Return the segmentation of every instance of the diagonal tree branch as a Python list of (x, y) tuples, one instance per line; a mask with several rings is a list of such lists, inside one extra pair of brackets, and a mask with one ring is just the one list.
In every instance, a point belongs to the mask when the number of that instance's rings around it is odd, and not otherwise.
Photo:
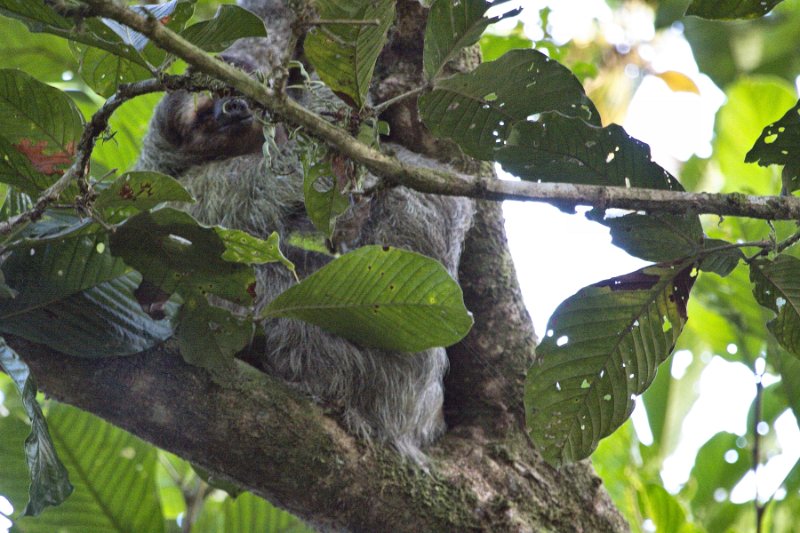
[(79, 0), (86, 9), (79, 10), (80, 15), (108, 17), (144, 34), (161, 47), (193, 65), (197, 70), (226, 82), (279, 116), (327, 142), (345, 155), (386, 179), (422, 192), (497, 200), (544, 201), (564, 206), (589, 205), (656, 212), (710, 214), (747, 217), (772, 220), (800, 220), (800, 198), (779, 196), (755, 196), (736, 193), (728, 194), (695, 193), (575, 184), (516, 182), (471, 176), (442, 169), (421, 168), (405, 164), (360, 142), (343, 129), (329, 122), (229, 65), (209, 55), (164, 26), (152, 16), (144, 16), (108, 0)]

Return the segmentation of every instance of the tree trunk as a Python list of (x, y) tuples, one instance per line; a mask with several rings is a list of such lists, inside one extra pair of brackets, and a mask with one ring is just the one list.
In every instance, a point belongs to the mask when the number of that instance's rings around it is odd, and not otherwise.
[[(275, 380), (240, 361), (237, 378), (227, 383), (214, 382), (206, 372), (183, 362), (174, 342), (131, 357), (88, 360), (65, 356), (42, 346), (13, 337), (7, 339), (31, 367), (41, 389), (54, 398), (86, 410), (251, 491), (300, 516), (321, 529), (363, 531), (624, 531), (628, 529), (587, 462), (555, 469), (546, 464), (525, 435), (522, 403), (524, 376), (534, 357), (535, 335), (522, 299), (506, 243), (500, 205), (488, 202), (482, 203), (466, 246), (460, 273), (467, 306), (475, 315), (475, 326), (467, 338), (449, 351), (451, 368), (446, 383), (445, 408), (449, 431), (427, 451), (432, 459), (427, 473), (403, 461), (392, 451), (354, 440), (315, 404)], [(416, 1), (402, 0), (398, 2), (398, 20), (376, 70), (379, 82), (372, 96), (381, 101), (421, 84), (421, 46), (427, 12)], [(421, 153), (459, 160), (463, 168), (475, 172), (482, 166), (463, 159), (452, 145), (432, 138), (418, 119), (415, 100), (408, 100), (390, 110), (384, 118), (390, 122), (393, 140)], [(474, 49), (455, 62), (455, 70), (473, 65), (477, 56)]]

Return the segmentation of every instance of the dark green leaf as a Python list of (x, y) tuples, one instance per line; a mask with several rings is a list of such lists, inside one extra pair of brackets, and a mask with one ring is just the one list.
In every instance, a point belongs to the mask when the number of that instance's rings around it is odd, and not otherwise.
[(542, 113), (535, 122), (519, 122), (512, 130), (507, 145), (496, 152), (496, 160), (509, 172), (525, 180), (533, 181), (562, 182), (674, 190), (683, 190), (679, 183), (664, 169), (652, 161), (649, 146), (627, 135), (623, 128), (613, 124), (604, 128), (592, 126), (577, 118), (567, 117), (557, 113)]
[(176, 337), (179, 343), (182, 356), (187, 363), (204, 368), (218, 376), (233, 373), (234, 354), (246, 346), (253, 336), (255, 326), (252, 322), (238, 319), (228, 310), (210, 305), (204, 295), (193, 295), (186, 298), (177, 318)]
[[(730, 243), (726, 241), (715, 239), (705, 238), (703, 244), (704, 251), (709, 254), (702, 259), (699, 266), (700, 270), (708, 272), (713, 272), (723, 277), (728, 276), (745, 257), (741, 249), (730, 247)], [(709, 253), (710, 250), (716, 250)]]
[(131, 83), (152, 77), (152, 73), (142, 65), (120, 56), (92, 46), (82, 46), (74, 45), (74, 50), (80, 66), (78, 72), (87, 85), (100, 95), (107, 98), (114, 94), (121, 84)]
[(209, 52), (218, 52), (227, 48), (236, 40), (240, 38), (266, 36), (264, 23), (260, 18), (249, 11), (234, 5), (222, 5), (213, 19), (200, 22), (188, 27), (181, 32), (182, 37), (199, 47)]
[(787, 255), (778, 255), (773, 262), (763, 258), (751, 263), (750, 278), (754, 284), (753, 293), (757, 301), (763, 306), (775, 312), (777, 316), (767, 324), (770, 330), (781, 345), (795, 355), (800, 357), (800, 259)]
[(703, 233), (699, 218), (695, 215), (681, 215), (659, 214), (646, 215), (632, 213), (619, 217), (611, 217), (597, 221), (611, 228), (612, 243), (634, 256), (653, 262), (664, 262), (695, 255), (702, 250), (703, 240)]
[(520, 12), (521, 8), (511, 10), (499, 16), (488, 18), (483, 16), (489, 8), (503, 4), (509, 0), (502, 0), (491, 3), (484, 0), (464, 0), (460, 2), (454, 2), (450, 0), (434, 0), (430, 9), (424, 40), (423, 57), (423, 63), (425, 74), (430, 81), (439, 75), (443, 67), (463, 48), (476, 43), (487, 26), (508, 17), (515, 16)]
[(36, 516), (46, 507), (59, 505), (73, 492), (73, 487), (70, 483), (67, 472), (57, 455), (41, 408), (36, 400), (37, 391), (35, 382), (28, 367), (6, 343), (4, 339), (0, 338), (0, 366), (12, 379), (21, 397), (27, 415), (31, 422), (31, 431), (25, 442), (25, 450), (30, 476), (29, 500), (23, 512), (24, 516)]
[(145, 278), (168, 294), (177, 292), (186, 297), (196, 294), (213, 294), (240, 305), (249, 306), (253, 301), (251, 290), (255, 282), (253, 270), (244, 265), (227, 261), (223, 258), (226, 248), (224, 242), (213, 228), (201, 226), (187, 213), (170, 208), (166, 208), (153, 212), (144, 212), (131, 218), (117, 229), (110, 239), (112, 254), (124, 258), (126, 263), (141, 272)]
[(472, 318), (464, 306), (462, 290), (439, 262), (413, 252), (377, 246), (366, 246), (338, 258), (277, 297), (264, 311), (264, 316), (298, 318), (318, 325), (332, 332), (364, 345), (391, 350), (418, 351), (437, 346), (448, 346), (461, 340), (471, 328)]
[(432, 92), (419, 98), (419, 106), (423, 120), (435, 135), (450, 138), (457, 142), (466, 153), (480, 159), (493, 160), (495, 149), (502, 147), (515, 124), (549, 111), (557, 111), (570, 117), (577, 117), (575, 121), (585, 125), (584, 120), (599, 126), (599, 115), (577, 78), (564, 66), (535, 50), (512, 50), (496, 61), (482, 64), (472, 72), (437, 81)]
[(693, 0), (686, 11), (686, 15), (692, 15), (709, 19), (727, 19), (754, 18), (764, 16), (783, 0)]
[(114, 209), (133, 208), (139, 211), (143, 211), (154, 207), (160, 203), (169, 201), (182, 202), (192, 202), (193, 198), (176, 179), (167, 175), (155, 172), (141, 172), (137, 171), (124, 174), (118, 178), (106, 189), (101, 192), (95, 201), (94, 207), (102, 212)]
[(40, 82), (23, 72), (16, 70), (0, 70), (0, 122), (3, 126), (2, 135), (3, 140), (0, 144), (0, 180), (11, 184), (26, 192), (38, 192), (42, 186), (42, 174), (53, 182), (71, 164), (83, 127), (83, 119), (72, 100), (63, 92)]
[(378, 24), (323, 23), (311, 29), (305, 39), (304, 50), (309, 60), (315, 67), (321, 79), (335, 92), (350, 99), (354, 106), (359, 109), (366, 103), (367, 93), (377, 59), (386, 41), (386, 34), (394, 19), (395, 9), (395, 2), (391, 0), (356, 0), (348, 2), (341, 2), (337, 0), (315, 0), (315, 5), (318, 16), (323, 20), (345, 19), (363, 21), (377, 21)]
[(780, 118), (781, 119), (765, 127), (758, 139), (745, 157), (745, 162), (758, 162), (759, 165), (764, 166), (775, 164), (784, 166), (782, 173), (782, 190), (784, 194), (800, 189), (800, 101)]
[(780, 350), (769, 355), (769, 361), (775, 365), (781, 377), (781, 385), (785, 393), (788, 403), (796, 418), (800, 419), (800, 359)]
[(545, 338), (537, 349), (538, 361), (528, 372), (525, 399), (528, 431), (547, 459), (556, 464), (571, 462), (587, 457), (596, 447), (600, 439), (610, 434), (630, 416), (635, 396), (644, 392), (655, 377), (657, 367), (670, 355), (687, 319), (686, 304), (694, 281), (692, 264), (683, 263), (679, 265), (656, 265), (584, 288), (561, 304), (550, 320)]

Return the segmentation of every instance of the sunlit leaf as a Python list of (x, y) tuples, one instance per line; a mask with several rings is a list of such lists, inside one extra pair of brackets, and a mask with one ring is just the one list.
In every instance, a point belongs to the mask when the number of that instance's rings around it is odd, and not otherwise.
[(687, 522), (686, 512), (676, 498), (668, 492), (662, 486), (654, 484), (648, 484), (645, 489), (644, 493), (640, 493), (640, 506), (643, 517), (650, 519), (659, 533), (689, 533), (686, 528)]
[(759, 259), (751, 264), (750, 275), (751, 280), (754, 284), (753, 293), (760, 304), (776, 313), (776, 318), (768, 323), (768, 327), (781, 345), (795, 355), (800, 356), (800, 259), (787, 255), (779, 255), (772, 261), (765, 259)]
[(515, 124), (546, 112), (555, 111), (599, 125), (599, 115), (579, 82), (567, 68), (535, 50), (512, 50), (497, 60), (482, 64), (472, 72), (437, 81), (432, 92), (421, 97), (419, 101), (420, 112), (425, 123), (435, 135), (450, 138), (457, 142), (465, 152), (474, 157), (489, 160), (494, 159), (494, 150), (502, 146)]
[(537, 349), (538, 361), (528, 372), (525, 399), (528, 432), (549, 461), (558, 465), (587, 457), (596, 447), (600, 439), (610, 434), (630, 416), (635, 396), (644, 392), (655, 376), (657, 368), (670, 354), (687, 319), (686, 304), (694, 280), (691, 263), (674, 265), (656, 265), (584, 288), (561, 304), (550, 319), (545, 337)]
[(226, 249), (222, 256), (224, 260), (252, 265), (257, 264), (263, 264), (271, 262), (280, 262), (290, 270), (294, 271), (295, 267), (284, 255), (280, 249), (280, 235), (273, 231), (265, 241), (243, 231), (216, 227), (215, 230), (225, 244)]
[(413, 252), (377, 246), (366, 246), (338, 258), (280, 295), (265, 309), (264, 316), (298, 318), (318, 325), (332, 332), (367, 346), (404, 351), (418, 351), (437, 346), (448, 346), (457, 342), (467, 334), (472, 324), (472, 317), (464, 306), (462, 290), (439, 262)]
[(0, 368), (11, 377), (21, 397), (26, 414), (31, 423), (30, 433), (26, 439), (24, 447), (30, 476), (29, 500), (23, 512), (25, 516), (37, 516), (47, 507), (60, 505), (73, 491), (66, 469), (57, 455), (43, 413), (36, 399), (37, 390), (35, 382), (28, 367), (6, 343), (4, 339), (0, 338)]
[(487, 62), (496, 60), (508, 51), (515, 49), (526, 49), (533, 48), (533, 42), (525, 36), (523, 23), (520, 21), (510, 33), (497, 35), (490, 33), (485, 33), (481, 36), (480, 41), (481, 54), (483, 61)]
[(464, 0), (460, 2), (454, 2), (450, 0), (434, 0), (430, 9), (424, 40), (423, 57), (423, 65), (425, 73), (428, 79), (432, 79), (438, 76), (445, 65), (463, 48), (476, 43), (487, 26), (508, 17), (516, 16), (522, 8), (507, 11), (501, 15), (488, 18), (484, 16), (488, 9), (503, 4), (509, 0), (496, 1), (492, 3), (485, 0)]
[(691, 15), (711, 19), (726, 19), (755, 18), (765, 15), (783, 0), (693, 0), (686, 11), (686, 15)]
[(686, 75), (680, 72), (671, 70), (653, 74), (666, 83), (670, 90), (674, 92), (688, 92), (700, 95), (700, 91), (694, 81)]
[[(386, 41), (386, 34), (394, 19), (395, 9), (395, 2), (391, 0), (357, 0), (349, 2), (342, 2), (335, 0), (315, 0), (315, 5), (318, 16), (323, 20), (352, 20), (363, 21), (368, 23), (324, 23), (316, 26), (310, 30), (305, 38), (304, 47), (305, 54), (316, 69), (321, 79), (335, 92), (349, 99), (356, 108), (362, 108), (366, 102), (367, 93), (377, 59)], [(376, 20), (377, 24), (369, 24)]]

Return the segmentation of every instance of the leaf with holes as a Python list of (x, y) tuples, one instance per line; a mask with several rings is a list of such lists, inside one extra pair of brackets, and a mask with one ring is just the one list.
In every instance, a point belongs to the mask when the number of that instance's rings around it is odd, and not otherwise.
[(503, 4), (509, 0), (502, 0), (491, 3), (484, 0), (464, 0), (460, 2), (454, 2), (450, 0), (434, 0), (429, 12), (427, 25), (424, 39), (423, 58), (424, 71), (428, 79), (432, 80), (439, 75), (443, 67), (463, 48), (476, 43), (487, 26), (509, 17), (515, 16), (520, 13), (521, 8), (508, 11), (498, 16), (488, 18), (484, 16), (488, 9)]
[(630, 417), (636, 396), (644, 392), (655, 377), (657, 368), (670, 355), (687, 319), (686, 305), (695, 277), (693, 265), (687, 261), (677, 264), (652, 266), (586, 287), (562, 303), (550, 319), (546, 336), (537, 348), (538, 362), (529, 370), (525, 390), (525, 404), (528, 432), (548, 461), (554, 464), (568, 463), (588, 457), (602, 438), (609, 435)]
[(798, 103), (789, 110), (777, 121), (766, 126), (753, 146), (746, 155), (745, 161), (750, 163), (757, 162), (760, 166), (779, 165), (784, 165), (783, 178), (784, 192), (790, 192), (800, 189), (800, 100)]
[(660, 189), (683, 191), (682, 187), (676, 179), (652, 160), (648, 145), (629, 136), (622, 127), (614, 124), (603, 128), (592, 126), (582, 120), (557, 113), (542, 113), (533, 120), (518, 123), (513, 127), (506, 146), (499, 149), (494, 156), (505, 170), (525, 180), (532, 181), (561, 182)]
[(27, 415), (31, 422), (30, 432), (25, 441), (25, 451), (30, 475), (29, 500), (23, 512), (23, 516), (36, 516), (46, 507), (59, 505), (72, 493), (73, 487), (69, 481), (67, 471), (56, 453), (43, 413), (36, 399), (37, 387), (28, 367), (19, 357), (16, 352), (7, 345), (4, 339), (0, 338), (0, 368), (11, 377), (21, 397)]
[(304, 52), (317, 71), (320, 77), (333, 91), (347, 99), (359, 110), (365, 105), (368, 90), (377, 59), (386, 41), (386, 34), (394, 19), (396, 3), (392, 0), (357, 0), (349, 2), (342, 2), (335, 0), (314, 0), (315, 8), (320, 19), (332, 21), (345, 19), (357, 22), (340, 22), (322, 23), (312, 28), (305, 37)]
[(770, 12), (773, 8), (784, 0), (693, 0), (687, 9), (686, 15), (692, 15), (709, 19), (730, 19), (755, 18), (763, 16)]
[(64, 92), (49, 86), (18, 70), (0, 70), (0, 122), (3, 126), (0, 144), (0, 180), (15, 186), (27, 193), (36, 194), (57, 179), (72, 162), (83, 127), (83, 118), (74, 103)]
[(595, 220), (609, 227), (612, 238), (612, 243), (634, 256), (652, 262), (664, 262), (697, 255), (703, 248), (703, 233), (699, 218), (695, 215), (647, 214), (632, 213), (623, 216), (609, 217), (595, 216), (593, 210), (587, 214), (588, 218)]
[(567, 68), (536, 50), (512, 50), (495, 61), (482, 64), (472, 72), (437, 81), (432, 92), (419, 98), (420, 112), (425, 123), (435, 135), (453, 139), (468, 154), (484, 160), (494, 160), (494, 150), (503, 146), (515, 124), (541, 113), (555, 111), (596, 125), (600, 124), (599, 114), (578, 80)]
[(754, 284), (753, 293), (759, 304), (775, 312), (777, 316), (767, 324), (770, 330), (781, 345), (796, 356), (800, 356), (800, 259), (786, 255), (779, 255), (772, 261), (765, 259), (760, 259), (752, 263), (750, 271), (750, 279)]
[(132, 208), (138, 211), (143, 211), (150, 209), (163, 202), (193, 202), (193, 198), (177, 180), (170, 176), (156, 172), (149, 172), (135, 171), (126, 173), (118, 178), (108, 187), (100, 192), (95, 200), (94, 207), (108, 216), (114, 210)]
[(462, 290), (439, 262), (414, 252), (377, 246), (366, 246), (338, 258), (277, 297), (264, 311), (263, 316), (297, 318), (320, 326), (327, 330), (364, 345), (378, 348), (413, 352), (439, 346), (449, 346), (461, 340), (472, 326), (472, 316), (464, 307)]
[[(332, 152), (324, 146), (314, 142), (303, 155), (302, 159), (304, 180), (304, 202), (307, 214), (316, 228), (328, 238), (332, 235), (336, 219), (350, 207), (350, 195), (342, 191), (349, 180), (348, 171), (355, 178), (355, 172), (351, 162), (340, 154)], [(335, 172), (335, 168), (339, 168), (339, 172)]]

